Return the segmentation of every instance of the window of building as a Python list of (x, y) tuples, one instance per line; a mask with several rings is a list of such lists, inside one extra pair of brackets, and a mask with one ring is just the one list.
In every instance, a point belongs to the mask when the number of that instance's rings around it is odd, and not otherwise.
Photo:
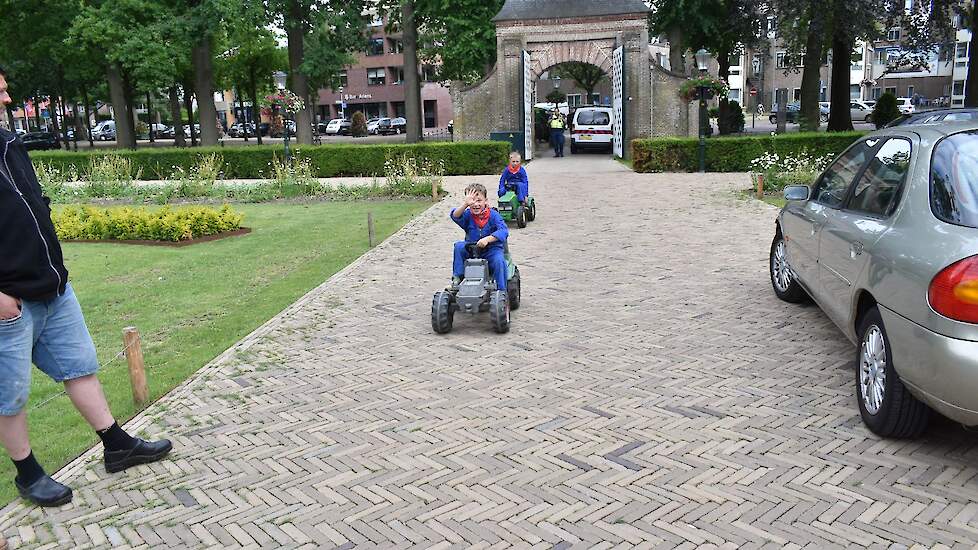
[(801, 95), (801, 89), (799, 88), (794, 88), (792, 98), (793, 96), (793, 101), (800, 101)]
[(392, 83), (396, 85), (402, 84), (404, 80), (404, 72), (403, 67), (388, 67), (388, 70), (391, 76)]
[(598, 105), (601, 104), (601, 100), (600, 93), (592, 93), (590, 104), (594, 105)]
[(953, 91), (952, 95), (964, 95), (964, 91), (965, 81), (961, 80), (957, 80), (953, 82)]
[(892, 28), (887, 31), (887, 41), (900, 41), (900, 28)]
[(968, 63), (966, 60), (962, 60), (964, 61), (956, 61), (955, 63), (955, 67), (966, 67)]
[(772, 38), (776, 36), (777, 28), (776, 19), (773, 17), (767, 17), (766, 24), (766, 29), (768, 36)]
[(569, 107), (573, 107), (581, 105), (581, 101), (582, 97), (581, 94), (567, 94), (567, 102)]
[(882, 94), (882, 90), (878, 87), (874, 87), (871, 91), (871, 99), (874, 100), (878, 100)]
[(938, 58), (940, 62), (945, 63), (951, 60), (951, 53), (953, 50), (953, 45), (949, 44), (946, 44), (939, 47), (939, 51)]
[(424, 128), (432, 128), (437, 127), (437, 100), (423, 100), (424, 122)]
[(857, 84), (851, 84), (850, 87), (850, 99), (860, 99), (860, 86)]
[(884, 89), (884, 93), (888, 93), (893, 95), (896, 96), (897, 94), (897, 88), (895, 87), (885, 87)]
[(384, 38), (372, 38), (368, 43), (366, 53), (369, 56), (384, 55)]
[(782, 69), (787, 67), (787, 52), (776, 52), (776, 68)]
[(761, 57), (753, 57), (752, 62), (752, 68), (754, 76), (760, 76), (762, 72), (763, 68), (763, 63)]
[(952, 101), (952, 105), (957, 106), (963, 106), (963, 99), (955, 99)]
[(378, 86), (386, 84), (386, 73), (385, 69), (381, 68), (376, 68), (372, 69), (367, 69), (368, 85), (373, 86)]
[(955, 58), (967, 58), (968, 54), (968, 50), (969, 44), (966, 42), (958, 42), (956, 45), (956, 53)]
[(347, 72), (348, 71), (344, 70), (339, 72), (337, 76), (338, 78), (339, 86), (344, 87), (348, 86), (348, 79)]
[(876, 56), (875, 63), (878, 65), (886, 65), (888, 60), (887, 50), (883, 49), (878, 49), (880, 50), (876, 50)]
[(395, 54), (403, 53), (403, 43), (400, 39), (392, 38), (388, 38), (388, 52)]
[(907, 89), (907, 93), (905, 97), (907, 97), (912, 98), (915, 92), (915, 87), (913, 86), (908, 86)]
[(422, 74), (421, 74), (423, 82), (437, 82), (437, 71), (436, 67), (429, 65), (424, 65), (422, 68)]
[(735, 101), (739, 103), (741, 102), (741, 89), (732, 89), (728, 91), (728, 99), (731, 101)]
[(376, 27), (383, 26), (383, 18), (378, 15), (374, 15), (372, 18), (370, 25), (372, 27)]

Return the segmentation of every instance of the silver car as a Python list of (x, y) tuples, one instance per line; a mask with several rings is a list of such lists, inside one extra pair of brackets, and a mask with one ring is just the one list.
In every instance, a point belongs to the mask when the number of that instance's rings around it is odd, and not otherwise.
[(858, 345), (855, 389), (861, 415), (868, 428), (883, 437), (913, 437), (925, 430), (930, 408), (967, 426), (978, 426), (978, 122), (900, 126), (871, 133), (843, 152), (815, 181), (813, 186), (794, 186), (784, 189), (788, 202), (779, 215), (770, 254), (770, 276), (775, 293), (783, 300), (798, 303), (812, 298), (849, 339)]

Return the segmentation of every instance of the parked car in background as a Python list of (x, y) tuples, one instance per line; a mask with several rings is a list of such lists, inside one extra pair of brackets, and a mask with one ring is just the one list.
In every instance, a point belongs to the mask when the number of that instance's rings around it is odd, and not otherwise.
[(571, 120), (570, 143), (570, 154), (576, 154), (585, 149), (606, 149), (610, 152), (612, 148), (613, 132), (613, 109), (608, 107), (594, 107), (587, 106), (576, 109)]
[[(786, 123), (798, 123), (798, 119), (800, 114), (800, 102), (792, 102), (787, 104), (786, 105)], [(820, 122), (827, 122), (829, 114), (829, 107), (827, 102), (819, 102)], [(770, 123), (775, 124), (777, 123), (778, 112), (776, 108), (770, 113), (769, 118)]]
[(15, 131), (16, 135), (18, 136), (22, 136), (26, 134), (27, 132), (28, 131), (18, 128)]
[(872, 114), (872, 107), (861, 101), (855, 100), (850, 100), (850, 114), (852, 122), (871, 122)]
[(912, 98), (897, 98), (897, 106), (901, 113), (906, 114), (911, 114), (915, 112), (915, 106), (913, 105)]
[[(191, 132), (189, 124), (185, 124), (183, 128), (184, 128), (184, 133), (187, 138), (191, 137)], [(200, 124), (193, 124), (194, 133), (199, 139), (200, 135)]]
[(402, 117), (394, 117), (396, 118), (382, 119), (378, 124), (378, 134), (400, 134), (406, 132), (406, 119)]
[(58, 149), (61, 145), (61, 141), (59, 136), (52, 132), (28, 132), (21, 139), (27, 150), (39, 150)]
[(243, 122), (236, 122), (228, 128), (228, 136), (235, 138), (240, 138), (246, 136), (251, 137), (255, 136), (255, 127), (253, 123)]
[(454, 128), (453, 119), (451, 120), (449, 120), (447, 128), (451, 136), (454, 132)]
[(100, 121), (93, 130), (93, 137), (95, 140), (106, 141), (112, 141), (116, 139), (116, 131), (115, 122), (112, 120)]
[(787, 302), (802, 302), (811, 298), (857, 347), (854, 385), (861, 417), (871, 431), (885, 437), (914, 437), (926, 429), (930, 408), (966, 426), (978, 426), (978, 121), (898, 126), (873, 132), (848, 147), (815, 181), (813, 186), (789, 186), (784, 191), (787, 204), (778, 215), (770, 255), (770, 277), (775, 294)]
[(377, 118), (373, 118), (368, 120), (366, 124), (368, 134), (373, 135), (377, 135), (378, 131), (378, 126), (381, 119), (383, 118), (379, 117)]
[(341, 135), (350, 133), (350, 129), (352, 124), (350, 120), (346, 119), (337, 118), (331, 120), (327, 125), (324, 133), (328, 135)]
[(972, 121), (978, 120), (978, 109), (974, 108), (952, 108), (948, 109), (936, 109), (924, 111), (917, 111), (911, 114), (905, 114), (892, 121), (886, 125), (887, 128), (896, 126), (943, 122), (949, 122)]

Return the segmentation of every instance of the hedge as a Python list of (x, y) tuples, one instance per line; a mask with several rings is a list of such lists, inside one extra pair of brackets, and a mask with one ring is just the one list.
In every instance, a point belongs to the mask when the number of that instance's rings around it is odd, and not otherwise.
[[(750, 172), (750, 162), (766, 152), (776, 152), (780, 154), (795, 154), (805, 151), (814, 156), (839, 153), (866, 133), (860, 132), (822, 132), (792, 134), (710, 138), (706, 140), (705, 167), (708, 172)], [(698, 138), (655, 138), (651, 139), (636, 139), (631, 142), (633, 157), (633, 169), (637, 172), (690, 172), (698, 170)]]
[(243, 216), (225, 205), (220, 209), (197, 206), (176, 208), (164, 207), (158, 210), (149, 210), (143, 207), (137, 208), (125, 207), (121, 208), (67, 207), (51, 214), (59, 240), (133, 240), (180, 241), (237, 230), (241, 227)]
[[(445, 175), (468, 175), (495, 174), (507, 164), (511, 145), (506, 142), (483, 141), (479, 142), (443, 142), (412, 144), (341, 145), (298, 146), (293, 148), (294, 156), (308, 158), (314, 170), (313, 177), (360, 176), (384, 176), (385, 163), (388, 159), (406, 156), (442, 164)], [(183, 148), (151, 148), (128, 150), (70, 152), (64, 151), (37, 151), (30, 154), (32, 161), (47, 163), (63, 171), (72, 165), (80, 175), (87, 172), (93, 156), (119, 154), (132, 160), (135, 169), (141, 170), (143, 179), (168, 179), (178, 166), (189, 172), (202, 155), (219, 153), (224, 161), (224, 179), (259, 179), (275, 177), (270, 166), (274, 157), (283, 158), (283, 147), (279, 145), (250, 146)]]

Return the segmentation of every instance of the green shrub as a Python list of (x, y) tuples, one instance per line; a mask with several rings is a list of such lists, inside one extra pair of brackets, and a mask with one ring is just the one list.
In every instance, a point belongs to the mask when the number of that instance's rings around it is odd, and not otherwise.
[(874, 106), (872, 114), (872, 121), (878, 129), (883, 127), (894, 119), (898, 118), (901, 114), (897, 105), (896, 97), (891, 93), (884, 93), (878, 98), (877, 102)]
[[(334, 145), (298, 146), (292, 151), (296, 158), (306, 158), (312, 168), (312, 175), (319, 178), (343, 176), (385, 176), (385, 161), (393, 157), (411, 156), (422, 162), (442, 163), (446, 175), (467, 175), (496, 174), (507, 162), (510, 146), (507, 142), (480, 141), (476, 142), (442, 142), (407, 144)], [(283, 151), (280, 145), (192, 148), (147, 148), (134, 151), (121, 151), (110, 153), (95, 151), (74, 152), (60, 151), (37, 151), (30, 154), (35, 165), (42, 162), (63, 172), (73, 168), (75, 173), (86, 179), (92, 160), (111, 155), (127, 159), (131, 162), (131, 169), (146, 179), (170, 179), (178, 167), (189, 173), (199, 164), (202, 157), (217, 154), (223, 159), (223, 176), (229, 179), (262, 179), (274, 177), (273, 159)]]
[(365, 115), (360, 111), (356, 111), (352, 117), (351, 126), (351, 133), (353, 137), (364, 137), (368, 135)]
[(220, 209), (198, 206), (176, 208), (164, 207), (158, 210), (149, 210), (143, 207), (97, 208), (89, 206), (67, 207), (59, 211), (52, 212), (52, 217), (59, 240), (134, 240), (181, 241), (240, 229), (244, 217), (226, 205)]
[(745, 125), (745, 116), (740, 104), (736, 101), (729, 101), (726, 120), (727, 127), (730, 132), (740, 133), (744, 131)]
[[(769, 152), (787, 155), (805, 152), (813, 156), (836, 155), (862, 136), (861, 132), (829, 132), (823, 133), (801, 133), (795, 134), (725, 137), (713, 138), (706, 141), (706, 170), (712, 172), (746, 172), (751, 170), (751, 161)], [(633, 169), (637, 172), (678, 172), (698, 170), (698, 138), (656, 138), (652, 139), (637, 139), (632, 141)]]

